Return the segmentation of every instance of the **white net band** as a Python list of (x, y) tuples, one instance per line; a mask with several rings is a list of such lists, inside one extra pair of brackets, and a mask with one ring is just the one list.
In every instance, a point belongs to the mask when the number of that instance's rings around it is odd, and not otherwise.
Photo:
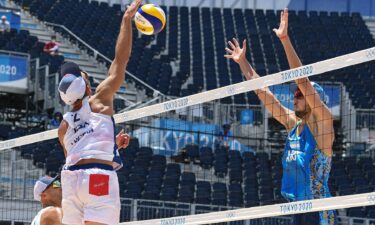
[(357, 194), (345, 196), (311, 200), (292, 202), (293, 203), (278, 204), (263, 206), (217, 212), (194, 215), (167, 218), (121, 223), (123, 225), (178, 225), (190, 225), (207, 224), (245, 220), (290, 215), (294, 214), (314, 212), (339, 209), (362, 206), (375, 205), (375, 192), (371, 193)]

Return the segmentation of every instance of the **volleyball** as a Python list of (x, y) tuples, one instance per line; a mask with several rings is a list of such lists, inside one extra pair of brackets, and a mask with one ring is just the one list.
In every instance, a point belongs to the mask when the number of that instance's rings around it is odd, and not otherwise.
[(135, 24), (138, 30), (142, 33), (146, 35), (151, 35), (156, 34), (163, 30), (165, 26), (166, 22), (166, 17), (164, 12), (159, 6), (152, 4), (146, 4), (141, 7), (138, 10), (135, 16)]

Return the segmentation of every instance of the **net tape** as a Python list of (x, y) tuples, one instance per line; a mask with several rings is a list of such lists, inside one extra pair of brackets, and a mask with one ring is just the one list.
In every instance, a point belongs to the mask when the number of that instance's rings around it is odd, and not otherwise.
[(375, 205), (375, 192), (370, 193), (349, 195), (345, 196), (327, 198), (293, 202), (289, 203), (262, 206), (232, 210), (208, 213), (194, 215), (174, 217), (131, 222), (121, 223), (121, 225), (176, 225), (189, 225), (206, 224), (226, 222), (255, 219), (296, 214), (303, 213), (322, 211), (364, 206)]
[[(247, 92), (274, 85), (285, 83), (300, 78), (308, 77), (366, 62), (371, 61), (375, 59), (375, 47), (363, 50), (344, 55), (330, 59), (321, 61), (296, 68), (261, 77), (257, 79), (245, 81), (219, 88), (184, 97), (145, 107), (114, 115), (115, 123), (121, 123), (170, 111), (195, 105), (214, 100), (219, 99), (238, 94)], [(57, 129), (24, 136), (0, 142), (0, 151), (2, 150), (34, 143), (50, 139), (57, 138)]]

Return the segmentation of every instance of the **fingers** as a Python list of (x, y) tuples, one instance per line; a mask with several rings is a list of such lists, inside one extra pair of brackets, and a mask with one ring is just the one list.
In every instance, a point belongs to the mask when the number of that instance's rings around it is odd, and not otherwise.
[(123, 148), (125, 148), (129, 145), (130, 141), (130, 137), (127, 133), (126, 135), (125, 133), (124, 142)]
[(129, 134), (125, 133), (126, 134), (121, 134), (121, 138), (122, 138), (119, 144), (118, 143), (118, 148), (125, 148), (129, 145), (130, 141), (130, 137)]
[(116, 136), (116, 138), (120, 137), (124, 132), (124, 129), (122, 129)]
[(234, 57), (231, 55), (224, 55), (224, 57), (228, 59), (232, 59)]
[(233, 50), (236, 48), (234, 44), (230, 41), (228, 41), (228, 43), (232, 49)]
[(234, 38), (232, 39), (235, 44), (236, 47), (239, 47), (239, 45), (238, 41)]
[(288, 21), (288, 8), (285, 8), (284, 11), (284, 19), (287, 23)]
[(130, 135), (128, 134), (124, 134), (124, 138), (125, 142), (126, 143), (130, 142)]
[(230, 54), (232, 54), (234, 52), (228, 48), (225, 48), (226, 51)]
[(243, 41), (243, 50), (245, 54), (246, 52), (247, 46), (247, 42), (245, 38)]
[(277, 29), (275, 27), (272, 31), (276, 33), (277, 33)]
[(134, 16), (134, 15), (138, 9), (142, 2), (142, 0), (134, 0), (131, 4), (127, 6), (127, 10), (126, 10), (128, 13), (128, 15)]
[(135, 1), (137, 8), (141, 5), (142, 1), (143, 0), (137, 0)]

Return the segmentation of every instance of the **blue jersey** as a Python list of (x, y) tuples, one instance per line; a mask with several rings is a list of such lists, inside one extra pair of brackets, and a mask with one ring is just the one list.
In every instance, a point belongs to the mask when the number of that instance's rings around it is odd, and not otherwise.
[[(299, 135), (297, 130), (301, 123), (300, 120), (295, 127), (291, 130), (286, 143), (282, 159), (283, 171), (281, 194), (289, 201), (296, 201), (331, 197), (328, 186), (328, 180), (331, 167), (331, 157), (324, 154), (318, 147), (315, 139), (308, 125), (305, 125)], [(323, 211), (325, 212), (320, 212), (321, 224), (335, 224), (335, 216), (334, 211)]]

